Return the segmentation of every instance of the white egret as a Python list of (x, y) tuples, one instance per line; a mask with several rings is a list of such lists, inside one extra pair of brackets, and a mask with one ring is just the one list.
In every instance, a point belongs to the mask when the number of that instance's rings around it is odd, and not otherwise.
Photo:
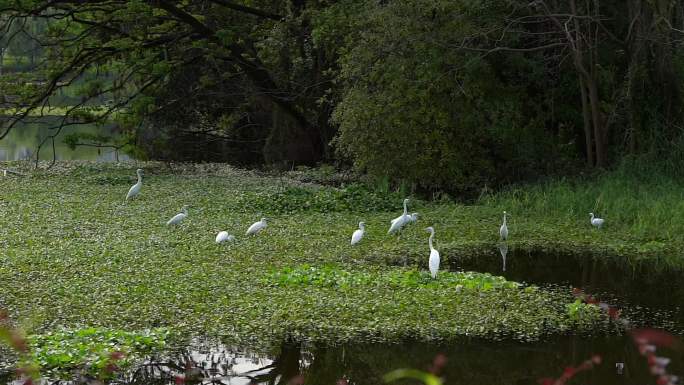
[(500, 228), (500, 232), (499, 230), (501, 240), (507, 240), (508, 234), (508, 230), (506, 218), (507, 214), (506, 211), (503, 211), (503, 223)]
[(355, 230), (352, 235), (351, 241), (351, 245), (353, 245), (359, 242), (363, 238), (365, 230), (365, 223), (363, 222), (359, 222), (359, 229)]
[(137, 183), (132, 186), (129, 190), (128, 192), (125, 200), (127, 201), (140, 193), (142, 186), (143, 169), (137, 169), (136, 173), (138, 178)]
[(261, 220), (257, 222), (256, 222), (249, 227), (246, 233), (246, 235), (256, 234), (262, 230), (267, 227), (266, 218), (261, 218)]
[(401, 229), (405, 225), (411, 221), (411, 217), (408, 213), (407, 205), (410, 199), (406, 198), (403, 203), (404, 210), (402, 215), (398, 217), (391, 220), (391, 225), (389, 231), (388, 229), (388, 234), (393, 233)]
[(407, 216), (408, 212), (407, 203), (408, 205), (409, 200), (407, 197), (405, 200), (404, 198), (403, 205), (404, 209), (403, 214), (398, 217), (391, 220), (391, 224)]
[(187, 212), (188, 206), (184, 205), (181, 210), (181, 213), (177, 214), (169, 220), (166, 224), (169, 225), (174, 225), (178, 224), (186, 218), (188, 214), (188, 210)]
[(409, 216), (409, 221), (412, 222), (416, 222), (418, 219), (419, 214), (416, 212), (415, 212), (410, 215)]
[(600, 229), (603, 225), (604, 223), (604, 219), (600, 218), (594, 216), (594, 213), (589, 213), (590, 215), (590, 224)]
[(435, 233), (434, 227), (429, 227), (425, 230), (431, 233), (429, 240), (430, 253), (429, 262), (429, 268), (432, 278), (435, 279), (439, 268), (440, 260), (440, 256), (438, 251), (433, 246), (433, 240)]
[(216, 244), (221, 243), (226, 241), (230, 241), (231, 242), (235, 240), (235, 238), (232, 234), (231, 236), (227, 231), (222, 231), (218, 233), (216, 237)]

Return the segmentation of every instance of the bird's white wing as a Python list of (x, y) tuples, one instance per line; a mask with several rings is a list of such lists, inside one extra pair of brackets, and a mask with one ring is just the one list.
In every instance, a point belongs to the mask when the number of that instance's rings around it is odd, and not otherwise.
[(186, 216), (185, 214), (181, 213), (180, 213), (171, 218), (167, 223), (167, 225), (172, 225), (177, 224), (183, 220)]
[(436, 249), (432, 249), (430, 253), (429, 264), (429, 269), (433, 278), (435, 278), (438, 270), (439, 269), (440, 259), (439, 253)]
[(258, 232), (265, 227), (263, 223), (260, 221), (251, 225), (248, 229), (246, 234), (248, 235), (253, 234)]
[(388, 233), (392, 233), (397, 231), (401, 229), (410, 219), (408, 219), (407, 220), (408, 216), (404, 216), (402, 215), (401, 217), (397, 218), (393, 221), (389, 230)]
[(363, 231), (359, 229), (355, 231), (354, 232), (351, 239), (351, 244), (353, 245), (357, 243), (362, 239), (363, 235)]
[(137, 183), (131, 187), (128, 192), (126, 198), (126, 200), (135, 196), (140, 192), (141, 188), (141, 184)]

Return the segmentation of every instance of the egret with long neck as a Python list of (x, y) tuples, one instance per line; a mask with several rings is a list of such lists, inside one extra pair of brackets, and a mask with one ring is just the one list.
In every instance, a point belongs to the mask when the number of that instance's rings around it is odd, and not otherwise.
[(137, 169), (136, 173), (137, 175), (137, 183), (132, 186), (129, 190), (128, 192), (125, 200), (127, 201), (140, 193), (142, 186), (143, 169)]
[(410, 199), (406, 198), (403, 203), (404, 210), (402, 215), (392, 220), (391, 221), (391, 226), (387, 233), (393, 233), (398, 231), (405, 225), (411, 221), (411, 215), (408, 214), (408, 209), (407, 205)]
[(433, 246), (433, 240), (435, 235), (435, 231), (433, 227), (427, 227), (426, 231), (430, 232), (429, 243), (430, 252), (429, 261), (429, 268), (432, 278), (435, 279), (437, 275), (438, 269), (439, 271), (440, 257), (439, 252)]
[(503, 223), (500, 228), (500, 236), (501, 240), (507, 240), (508, 235), (507, 218), (507, 214), (505, 210), (503, 213)]
[(600, 229), (603, 225), (604, 223), (604, 219), (596, 217), (595, 217), (594, 213), (589, 213), (590, 215), (590, 221), (591, 225)]

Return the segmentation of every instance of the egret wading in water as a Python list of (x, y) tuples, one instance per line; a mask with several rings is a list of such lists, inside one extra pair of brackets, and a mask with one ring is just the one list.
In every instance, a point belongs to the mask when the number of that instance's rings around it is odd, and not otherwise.
[(235, 240), (235, 236), (231, 235), (226, 231), (222, 231), (217, 234), (215, 242), (219, 244), (226, 241), (230, 241), (231, 242)]
[(600, 218), (594, 216), (594, 213), (589, 213), (590, 215), (590, 221), (591, 225), (600, 229), (603, 225), (604, 223), (604, 219)]
[(507, 218), (507, 214), (506, 211), (503, 211), (503, 223), (500, 228), (500, 232), (499, 230), (501, 240), (506, 241), (508, 236)]
[(142, 186), (143, 169), (138, 169), (136, 170), (137, 178), (138, 178), (137, 183), (132, 186), (129, 190), (128, 192), (125, 200), (127, 201), (132, 198), (136, 196), (140, 193)]
[(410, 199), (406, 198), (403, 202), (404, 211), (402, 215), (392, 220), (391, 221), (391, 225), (388, 231), (388, 235), (389, 234), (399, 231), (403, 226), (412, 221), (412, 216), (408, 214), (408, 209), (407, 205)]
[(261, 218), (261, 220), (257, 222), (256, 222), (249, 227), (246, 233), (246, 235), (256, 234), (262, 230), (267, 227), (266, 218)]
[(353, 245), (359, 242), (360, 242), (364, 235), (365, 229), (365, 223), (363, 222), (359, 222), (359, 228), (353, 232), (351, 240), (351, 245)]
[(169, 220), (166, 224), (169, 225), (174, 225), (178, 224), (186, 218), (188, 214), (188, 205), (184, 205), (181, 210), (181, 213), (177, 214)]
[(439, 268), (440, 260), (440, 256), (438, 251), (433, 246), (433, 240), (435, 233), (434, 227), (427, 227), (426, 231), (430, 232), (429, 243), (430, 252), (429, 263), (429, 268), (432, 278), (435, 279)]

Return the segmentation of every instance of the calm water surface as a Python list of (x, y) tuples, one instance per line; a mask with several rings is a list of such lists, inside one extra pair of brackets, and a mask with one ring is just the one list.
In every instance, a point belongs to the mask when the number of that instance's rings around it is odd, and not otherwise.
[[(14, 127), (10, 133), (4, 139), (0, 140), (0, 161), (29, 160), (35, 159), (36, 150), (43, 139), (55, 132), (49, 128), (54, 125), (59, 117), (44, 117), (39, 121), (28, 123), (21, 123)], [(80, 146), (73, 150), (64, 143), (65, 136), (72, 133), (83, 133), (112, 135), (113, 126), (107, 126), (99, 127), (95, 125), (66, 126), (55, 140), (56, 160), (80, 160), (103, 161), (111, 162), (116, 161), (116, 154), (113, 150), (108, 148), (101, 149)], [(40, 160), (53, 160), (53, 155), (51, 142), (47, 142), (40, 151)], [(130, 158), (121, 152), (118, 160), (126, 160)]]
[[(208, 342), (197, 342), (162, 357), (150, 357), (148, 361), (122, 376), (117, 384), (175, 384), (176, 375), (185, 375), (187, 384), (289, 384), (293, 378), (302, 375), (305, 384), (333, 384), (343, 378), (356, 385), (383, 384), (382, 375), (397, 368), (427, 369), (437, 354), (445, 355), (448, 361), (442, 373), (446, 384), (479, 384), (500, 385), (537, 384), (540, 378), (559, 377), (565, 367), (578, 364), (598, 353), (604, 361), (592, 370), (578, 375), (568, 384), (601, 385), (626, 384), (644, 385), (657, 383), (649, 371), (645, 359), (639, 353), (630, 336), (561, 336), (533, 344), (510, 341), (497, 342), (467, 339), (446, 344), (405, 341), (397, 344), (354, 344), (330, 347), (312, 345), (284, 344), (271, 352), (252, 352), (247, 349)], [(637, 326), (662, 328), (682, 337), (684, 333), (684, 318), (681, 306), (684, 302), (684, 272), (643, 264), (629, 267), (603, 259), (521, 253), (510, 247), (507, 254), (505, 272), (499, 249), (493, 248), (492, 255), (457, 261), (460, 267), (469, 270), (487, 271), (513, 279), (541, 285), (568, 285), (582, 289), (598, 298), (622, 309), (624, 316)], [(658, 349), (658, 355), (670, 357), (669, 373), (684, 375), (684, 351), (677, 349)]]

